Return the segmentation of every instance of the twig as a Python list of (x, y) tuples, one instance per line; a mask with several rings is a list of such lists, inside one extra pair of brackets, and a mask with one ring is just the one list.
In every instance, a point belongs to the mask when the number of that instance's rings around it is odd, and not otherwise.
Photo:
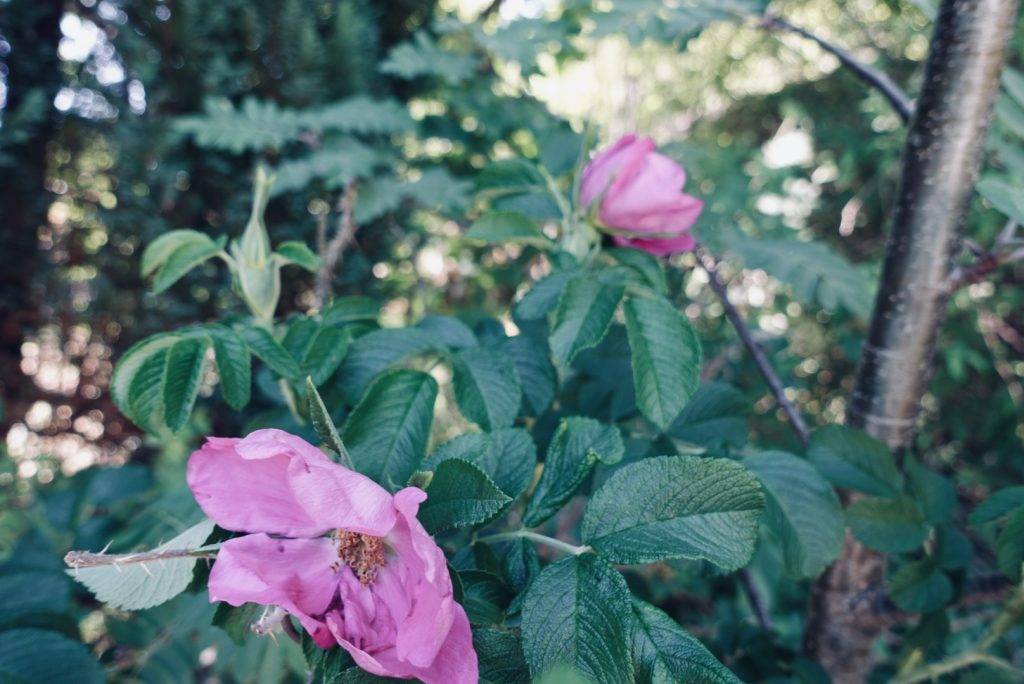
[(748, 570), (744, 569), (738, 573), (739, 583), (761, 628), (767, 630), (772, 630), (774, 625), (764, 600), (757, 588), (753, 583), (753, 579)]
[(809, 430), (800, 413), (786, 396), (783, 385), (760, 344), (755, 340), (751, 331), (738, 311), (729, 300), (726, 286), (719, 277), (715, 259), (704, 248), (698, 248), (697, 254), (701, 264), (708, 276), (711, 287), (723, 305), (727, 317), (732, 324), (743, 344), (747, 348), (776, 401), (786, 415), (792, 428), (802, 443), (806, 446), (809, 440)]
[(808, 31), (772, 14), (765, 14), (760, 17), (762, 27), (770, 29), (782, 29), (811, 40), (824, 50), (832, 54), (847, 68), (863, 81), (881, 93), (890, 103), (904, 122), (909, 121), (914, 109), (912, 102), (899, 86), (894, 83), (885, 73), (861, 62), (846, 50)]
[[(332, 279), (335, 271), (342, 263), (345, 249), (353, 243), (358, 227), (355, 223), (353, 216), (353, 212), (355, 197), (355, 182), (348, 182), (339, 201), (339, 207), (340, 215), (336, 231), (330, 241), (323, 245), (320, 254), (321, 266), (316, 276), (315, 293), (315, 307), (320, 308), (325, 304), (332, 294)], [(318, 244), (321, 233), (319, 222), (318, 224)], [(326, 233), (326, 228), (321, 232)]]
[(116, 554), (96, 553), (85, 551), (70, 551), (64, 556), (64, 561), (67, 566), (74, 569), (113, 565), (141, 564), (169, 559), (182, 558), (216, 558), (216, 545), (191, 550), (187, 549)]

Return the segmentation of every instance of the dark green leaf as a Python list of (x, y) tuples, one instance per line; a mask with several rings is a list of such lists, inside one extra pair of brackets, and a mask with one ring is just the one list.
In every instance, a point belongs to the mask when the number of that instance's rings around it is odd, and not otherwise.
[(781, 544), (787, 572), (797, 578), (814, 578), (837, 557), (842, 549), (845, 525), (839, 500), (832, 487), (810, 463), (789, 453), (778, 451), (756, 453), (744, 459), (743, 464), (757, 476), (766, 495), (766, 522)]
[(940, 524), (950, 522), (957, 503), (955, 489), (951, 481), (917, 463), (911, 456), (905, 459), (905, 468), (907, 473), (910, 492), (921, 509), (926, 521), (932, 524)]
[(255, 326), (248, 326), (242, 329), (242, 334), (251, 351), (267, 365), (275, 374), (286, 379), (297, 380), (301, 378), (302, 372), (297, 362), (281, 344), (265, 329)]
[(634, 599), (629, 631), (633, 658), (636, 670), (636, 681), (640, 684), (667, 682), (685, 682), (689, 684), (739, 684), (740, 680), (714, 657), (698, 640), (689, 634), (661, 610), (639, 599)]
[(569, 281), (560, 297), (550, 338), (551, 348), (555, 358), (564, 365), (569, 365), (579, 352), (597, 345), (607, 333), (625, 288), (620, 284), (605, 284), (594, 278), (580, 278)]
[(233, 329), (217, 324), (212, 324), (203, 328), (212, 341), (220, 383), (221, 394), (228, 405), (237, 410), (241, 410), (249, 403), (251, 394), (251, 354), (243, 339)]
[(504, 618), (504, 609), (511, 598), (511, 593), (499, 577), (488, 572), (477, 570), (467, 570), (459, 573), (459, 579), (463, 588), (463, 597), (462, 604), (472, 625), (497, 625), (502, 623)]
[(339, 457), (342, 464), (349, 468), (353, 467), (352, 460), (316, 387), (312, 379), (307, 377), (306, 387), (309, 418), (320, 440)]
[(823, 475), (836, 486), (859, 491), (875, 496), (898, 497), (902, 491), (903, 479), (888, 448), (884, 444), (861, 431), (838, 425), (832, 425), (815, 430), (811, 435), (807, 456)]
[(919, 507), (909, 498), (887, 499), (864, 498), (853, 503), (847, 508), (847, 523), (855, 537), (866, 545), (879, 551), (894, 553), (911, 551), (919, 547), (927, 536), (928, 530)]
[(995, 548), (998, 566), (1001, 571), (1015, 583), (1020, 583), (1022, 578), (1022, 564), (1024, 564), (1024, 507), (1020, 507), (1010, 513), (1004, 526), (996, 540)]
[(174, 343), (167, 352), (165, 370), (162, 383), (164, 418), (165, 423), (173, 432), (183, 427), (191, 412), (197, 396), (201, 379), (204, 359), (209, 341), (201, 338), (184, 338)]
[(582, 539), (616, 563), (643, 563), (676, 558), (704, 559), (727, 571), (739, 569), (749, 562), (755, 547), (758, 521), (764, 506), (764, 497), (755, 477), (738, 463), (724, 459), (681, 456), (651, 457), (628, 465), (612, 475), (592, 497), (585, 511), (581, 529)]
[(322, 385), (335, 371), (341, 363), (348, 351), (351, 338), (347, 330), (325, 326), (319, 328), (314, 335), (299, 360), (300, 369), (303, 375), (311, 377), (317, 386)]
[(415, 328), (389, 328), (373, 331), (356, 339), (352, 344), (339, 370), (340, 385), (344, 388), (345, 396), (355, 402), (361, 397), (372, 380), (381, 372), (402, 360), (415, 355), (444, 349), (435, 336), (426, 331)]
[(741, 447), (746, 443), (748, 428), (746, 415), (749, 411), (749, 402), (739, 390), (727, 384), (719, 382), (711, 382), (700, 386), (675, 420), (667, 432), (670, 436), (688, 443), (705, 446), (717, 442), (724, 442), (736, 447)]
[(642, 413), (658, 427), (663, 430), (668, 428), (699, 387), (702, 352), (696, 334), (683, 314), (664, 298), (631, 297), (627, 299), (624, 308), (627, 333), (631, 352), (634, 383), (638, 405)]
[(625, 450), (618, 428), (603, 424), (591, 418), (571, 417), (562, 420), (548, 448), (541, 477), (524, 514), (525, 525), (532, 527), (538, 525), (552, 515), (568, 501), (598, 461), (608, 464), (614, 464), (621, 460)]
[(443, 460), (437, 467), (427, 491), (428, 498), (421, 506), (417, 517), (431, 535), (445, 530), (470, 526), (485, 522), (495, 516), (513, 500), (501, 491), (482, 470), (470, 462), (454, 458)]
[(68, 681), (68, 677), (73, 674), (75, 681), (84, 684), (100, 684), (105, 681), (102, 669), (86, 647), (56, 632), (41, 629), (24, 628), (5, 631), (0, 636), (0, 681), (16, 684), (57, 684)]
[(466, 234), (467, 238), (487, 243), (498, 244), (509, 242), (525, 242), (543, 245), (550, 245), (551, 241), (543, 233), (534, 221), (519, 213), (507, 211), (486, 213), (475, 221)]
[(324, 325), (333, 326), (340, 326), (355, 322), (368, 322), (375, 323), (379, 315), (379, 305), (369, 297), (361, 296), (348, 296), (335, 299), (324, 311), (322, 316)]
[[(110, 387), (111, 397), (120, 410), (137, 425), (144, 426), (146, 421), (132, 409), (132, 394), (131, 389), (134, 379), (144, 364), (151, 360), (154, 356), (164, 352), (177, 340), (177, 335), (173, 333), (160, 333), (143, 340), (130, 347), (121, 357), (116, 366), (111, 379)], [(162, 376), (163, 363), (159, 367)]]
[(511, 632), (490, 628), (473, 629), (473, 645), (478, 657), (480, 684), (528, 684), (530, 680), (529, 672), (524, 658), (521, 639)]
[(522, 401), (521, 384), (514, 364), (508, 357), (493, 349), (474, 347), (457, 352), (453, 360), (453, 382), (455, 397), (461, 412), (468, 419), (478, 424), (485, 430), (507, 427), (512, 424)]
[(371, 384), (363, 398), (349, 416), (343, 431), (343, 441), (347, 445), (356, 469), (393, 491), (402, 487), (422, 461), (429, 436), (438, 384), (428, 374), (411, 370), (397, 369), (383, 373)]
[(536, 463), (536, 447), (529, 433), (519, 428), (508, 428), (486, 433), (465, 433), (439, 446), (424, 462), (423, 468), (436, 469), (446, 459), (461, 459), (474, 464), (487, 474), (501, 490), (511, 497), (516, 498), (527, 488), (531, 481)]
[(534, 320), (541, 319), (557, 306), (560, 298), (570, 280), (580, 275), (579, 271), (571, 270), (562, 270), (551, 273), (535, 283), (531, 289), (526, 292), (515, 306), (515, 312), (517, 317), (523, 320)]
[(969, 517), (970, 524), (975, 526), (996, 520), (1017, 508), (1024, 505), (1024, 486), (1011, 486), (999, 490), (992, 494), (972, 511)]
[(633, 670), (627, 638), (626, 623), (630, 618), (630, 602), (629, 591), (623, 578), (602, 559), (592, 554), (567, 558), (545, 567), (527, 591), (522, 611), (522, 627), (525, 657), (535, 678), (557, 665), (565, 664), (575, 667), (589, 680), (608, 684), (633, 682)]
[(613, 248), (605, 251), (623, 265), (633, 270), (641, 276), (649, 287), (659, 294), (667, 294), (668, 288), (664, 269), (660, 260), (642, 250), (630, 248)]
[(930, 558), (904, 564), (889, 580), (889, 596), (897, 606), (903, 610), (915, 613), (929, 613), (940, 609), (953, 598), (953, 587), (947, 575), (937, 568)]
[(540, 415), (550, 406), (556, 392), (557, 376), (544, 344), (524, 335), (519, 335), (504, 341), (500, 348), (513, 362), (520, 378), (526, 412), (531, 415)]
[(434, 336), (441, 345), (450, 349), (460, 349), (477, 346), (477, 340), (472, 330), (459, 319), (452, 316), (436, 315), (430, 315), (425, 317), (415, 326), (419, 329), (425, 331)]

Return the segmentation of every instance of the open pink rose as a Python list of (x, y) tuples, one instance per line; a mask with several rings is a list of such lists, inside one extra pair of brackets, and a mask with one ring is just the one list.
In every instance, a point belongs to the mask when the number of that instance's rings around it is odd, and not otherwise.
[(211, 601), (223, 601), (235, 606), (248, 602), (279, 607), (296, 617), (320, 647), (343, 646), (362, 669), (381, 676), (419, 679), (428, 683), (446, 684), (477, 681), (478, 665), (466, 612), (453, 599), (452, 585), (443, 553), (415, 517), (426, 493), (410, 486), (392, 495), (368, 478), (330, 461), (323, 452), (301, 439), (280, 430), (263, 429), (241, 439), (212, 437), (188, 459), (187, 481), (201, 509), (223, 529), (251, 533), (223, 542), (207, 583)]
[(581, 180), (580, 203), (589, 208), (595, 201), (599, 202), (598, 217), (602, 224), (619, 232), (613, 238), (618, 245), (638, 248), (658, 256), (694, 249), (695, 242), (689, 231), (702, 211), (703, 201), (681, 192), (687, 178), (684, 169), (669, 158), (656, 152), (656, 146), (650, 138), (638, 138), (634, 135), (627, 135), (620, 138), (615, 144), (596, 155), (585, 167)]

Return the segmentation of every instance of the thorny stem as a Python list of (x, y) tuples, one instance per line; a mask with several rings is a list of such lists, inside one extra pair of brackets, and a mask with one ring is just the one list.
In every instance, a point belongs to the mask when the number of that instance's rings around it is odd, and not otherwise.
[(753, 579), (748, 570), (743, 569), (738, 572), (739, 583), (747, 599), (753, 613), (758, 623), (762, 629), (769, 630), (774, 629), (773, 622), (762, 595), (754, 584)]
[(577, 556), (592, 551), (592, 547), (586, 545), (578, 546), (538, 533), (529, 530), (521, 529), (509, 532), (498, 533), (477, 538), (475, 542), (488, 544), (524, 538)]
[(727, 287), (718, 275), (716, 260), (705, 248), (698, 248), (697, 255), (709, 279), (709, 283), (723, 306), (727, 317), (735, 329), (743, 344), (751, 355), (760, 373), (768, 385), (773, 396), (787, 417), (791, 426), (803, 445), (807, 445), (809, 438), (809, 430), (803, 418), (793, 404), (786, 396), (782, 382), (772, 366), (764, 350), (754, 337), (742, 316), (728, 298)]
[(64, 557), (64, 561), (67, 566), (73, 569), (115, 565), (142, 564), (177, 558), (201, 558), (214, 559), (220, 544), (214, 544), (194, 549), (190, 549), (158, 551), (153, 551), (119, 554), (96, 553), (76, 550), (68, 552)]
[(760, 17), (762, 26), (769, 29), (782, 29), (811, 40), (824, 50), (835, 56), (841, 64), (870, 86), (881, 93), (890, 103), (904, 122), (909, 121), (914, 108), (910, 99), (892, 79), (885, 73), (861, 62), (846, 50), (808, 31), (768, 12)]

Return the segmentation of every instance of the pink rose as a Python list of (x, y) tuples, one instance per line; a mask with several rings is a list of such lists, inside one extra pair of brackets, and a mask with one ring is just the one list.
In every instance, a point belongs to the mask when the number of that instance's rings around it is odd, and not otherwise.
[(696, 243), (689, 231), (702, 211), (703, 201), (681, 192), (687, 178), (684, 169), (672, 160), (656, 152), (655, 143), (649, 138), (638, 139), (635, 135), (625, 135), (609, 148), (596, 155), (586, 166), (581, 179), (580, 201), (585, 208), (599, 200), (598, 217), (603, 225), (625, 235), (618, 234), (613, 237), (618, 245), (638, 248), (658, 256), (693, 249)]
[(392, 495), (368, 478), (330, 461), (323, 452), (301, 439), (280, 430), (263, 429), (241, 439), (212, 437), (188, 459), (187, 482), (202, 510), (222, 528), (248, 534), (223, 542), (211, 571), (208, 588), (211, 601), (224, 601), (235, 606), (248, 602), (279, 607), (296, 617), (318, 645), (326, 649), (338, 644), (348, 651), (360, 668), (383, 677), (418, 678), (427, 683), (446, 684), (477, 681), (478, 665), (467, 615), (455, 601), (444, 554), (415, 517), (427, 494), (413, 486)]

